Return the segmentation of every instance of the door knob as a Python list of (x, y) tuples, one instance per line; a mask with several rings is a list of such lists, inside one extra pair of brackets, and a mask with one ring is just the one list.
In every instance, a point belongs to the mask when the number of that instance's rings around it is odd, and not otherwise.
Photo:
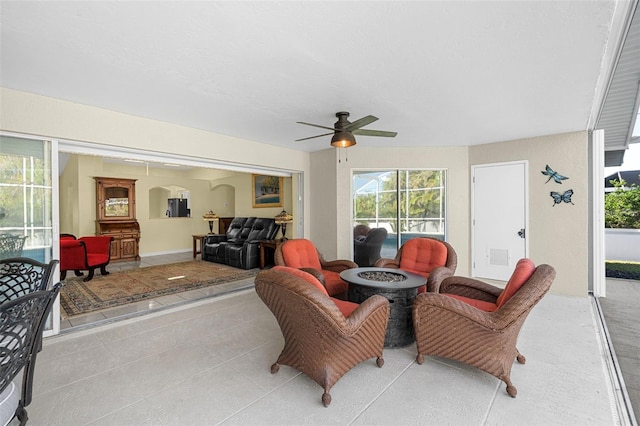
[(519, 230), (517, 234), (522, 238), (525, 238), (526, 234), (525, 229), (523, 228)]

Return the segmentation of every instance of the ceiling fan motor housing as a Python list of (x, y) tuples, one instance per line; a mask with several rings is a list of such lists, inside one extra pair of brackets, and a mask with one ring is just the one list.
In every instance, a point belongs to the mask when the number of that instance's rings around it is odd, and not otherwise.
[(338, 121), (333, 126), (337, 129), (343, 129), (347, 127), (350, 123), (347, 118), (351, 115), (347, 112), (340, 112), (336, 113), (336, 117), (338, 117)]

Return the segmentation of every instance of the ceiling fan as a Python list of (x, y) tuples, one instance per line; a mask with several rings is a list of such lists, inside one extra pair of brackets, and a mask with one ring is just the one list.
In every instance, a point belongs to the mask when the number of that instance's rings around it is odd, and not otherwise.
[(395, 137), (397, 132), (363, 129), (361, 128), (377, 120), (377, 117), (369, 115), (352, 122), (348, 120), (349, 112), (337, 112), (336, 116), (338, 120), (333, 127), (329, 127), (305, 122), (298, 122), (296, 123), (330, 130), (333, 132), (295, 140), (301, 141), (334, 134), (330, 142), (332, 146), (340, 148), (347, 148), (357, 144), (354, 135), (389, 137)]

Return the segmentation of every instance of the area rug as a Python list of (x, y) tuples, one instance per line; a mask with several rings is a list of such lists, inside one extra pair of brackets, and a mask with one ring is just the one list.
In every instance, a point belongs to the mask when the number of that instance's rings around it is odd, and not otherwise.
[(85, 277), (75, 277), (70, 270), (60, 293), (60, 301), (64, 314), (68, 317), (157, 297), (200, 288), (217, 285), (253, 277), (257, 274), (258, 269), (244, 270), (217, 263), (201, 261), (189, 261), (177, 263), (140, 268), (128, 271), (113, 272), (105, 276), (100, 275), (98, 271), (92, 280), (85, 282), (81, 280)]

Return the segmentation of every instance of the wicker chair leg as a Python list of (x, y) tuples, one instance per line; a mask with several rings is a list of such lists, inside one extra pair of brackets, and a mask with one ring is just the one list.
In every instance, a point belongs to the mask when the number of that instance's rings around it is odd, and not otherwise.
[(271, 374), (274, 374), (278, 372), (280, 367), (278, 363), (274, 363), (271, 367), (270, 372), (271, 370)]
[(515, 398), (517, 394), (517, 390), (515, 386), (513, 386), (513, 385), (509, 379), (503, 381), (507, 384), (506, 389), (506, 390), (509, 395), (513, 398)]
[(419, 353), (416, 358), (416, 362), (421, 365), (422, 363), (423, 365), (424, 359), (423, 355)]
[(520, 364), (524, 364), (526, 363), (526, 359), (524, 355), (522, 355), (518, 350), (517, 353), (516, 359)]
[(322, 396), (322, 402), (324, 406), (324, 407), (328, 407), (330, 404), (332, 399), (330, 394), (329, 393), (326, 389)]
[(384, 359), (381, 357), (377, 357), (376, 363), (379, 368), (381, 368), (384, 364)]

